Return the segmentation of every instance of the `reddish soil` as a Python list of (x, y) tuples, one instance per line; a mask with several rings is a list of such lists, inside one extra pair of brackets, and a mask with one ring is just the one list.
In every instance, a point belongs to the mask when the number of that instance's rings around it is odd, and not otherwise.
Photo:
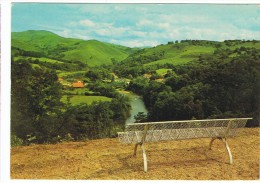
[(225, 148), (222, 142), (217, 140), (213, 144), (212, 150), (208, 150), (210, 138), (151, 143), (147, 143), (146, 147), (148, 162), (148, 173), (143, 172), (143, 162), (141, 150), (139, 149), (136, 157), (132, 157), (134, 145), (124, 145), (119, 143), (117, 139), (105, 139), (93, 140), (82, 142), (75, 142), (63, 143), (52, 145), (36, 145), (16, 147), (11, 149), (11, 175), (12, 179), (78, 179), (86, 180), (93, 179), (105, 180), (114, 179), (158, 179), (163, 180), (167, 179), (182, 180), (259, 180), (259, 161), (260, 149), (259, 128), (247, 128), (239, 130), (238, 136), (227, 139), (233, 156), (233, 165), (228, 164), (228, 156)]

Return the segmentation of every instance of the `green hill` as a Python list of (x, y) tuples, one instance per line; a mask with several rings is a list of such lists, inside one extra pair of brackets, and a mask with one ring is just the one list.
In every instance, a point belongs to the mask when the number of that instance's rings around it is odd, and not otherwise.
[(260, 49), (260, 41), (254, 40), (227, 40), (222, 42), (202, 40), (183, 40), (178, 43), (169, 42), (166, 44), (162, 44), (151, 48), (147, 48), (141, 49), (131, 54), (124, 60), (118, 63), (115, 67), (114, 71), (118, 76), (130, 78), (139, 76), (143, 76), (145, 74), (149, 74), (145, 77), (149, 77), (153, 75), (152, 79), (158, 79), (162, 77), (166, 74), (167, 70), (172, 69), (177, 66), (180, 66), (194, 63), (203, 60), (203, 58), (207, 58), (210, 62), (220, 56), (223, 62), (229, 62), (235, 59), (244, 55), (244, 57), (251, 53), (255, 55)]
[(145, 66), (160, 65), (169, 64), (176, 65), (188, 63), (188, 62), (199, 59), (202, 56), (208, 55), (212, 55), (216, 50), (224, 50), (228, 49), (233, 50), (238, 49), (242, 47), (249, 48), (255, 48), (260, 49), (260, 41), (250, 41), (232, 40), (221, 42), (212, 41), (196, 40), (185, 40), (178, 43), (173, 44), (173, 42), (163, 45), (159, 45), (155, 47), (151, 48), (147, 48), (132, 54), (126, 59), (125, 58), (124, 62), (139, 62)]
[(78, 39), (68, 38), (64, 38), (48, 31), (40, 31), (31, 30), (23, 32), (12, 32), (12, 49), (14, 54), (19, 51), (20, 55), (38, 57), (44, 57), (53, 59), (57, 60), (68, 61), (79, 61), (85, 63), (90, 66), (93, 66), (105, 64), (112, 64), (112, 60), (120, 61), (126, 58), (129, 54), (133, 52), (133, 49), (123, 46), (107, 43), (102, 42), (95, 40), (89, 40), (87, 41)]
[(131, 48), (119, 45), (97, 41), (98, 40), (84, 40), (69, 38), (65, 38), (48, 31), (40, 30), (28, 30), (30, 31), (18, 32), (12, 32), (12, 53), (21, 56), (53, 59), (64, 62), (82, 62), (90, 66), (98, 66), (104, 64), (112, 64), (124, 60), (124, 63), (132, 62), (148, 66), (170, 64), (175, 65), (184, 64), (194, 60), (196, 60), (202, 56), (211, 55), (217, 50), (221, 50), (222, 51), (227, 49), (234, 50), (243, 47), (247, 48), (250, 47), (260, 49), (260, 41), (229, 40), (222, 42), (202, 40), (184, 40), (179, 43), (168, 42), (168, 44), (155, 46), (157, 47), (140, 49), (136, 48)]

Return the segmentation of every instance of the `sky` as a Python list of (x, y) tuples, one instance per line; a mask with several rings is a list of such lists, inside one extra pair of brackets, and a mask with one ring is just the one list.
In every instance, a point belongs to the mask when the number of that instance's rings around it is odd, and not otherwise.
[(96, 40), (133, 47), (155, 46), (159, 44), (165, 44), (170, 41), (191, 39), (221, 41), (233, 39), (260, 40), (260, 5), (256, 5), (252, 4), (248, 5), (242, 4), (238, 5), (204, 4), (59, 4), (37, 3), (13, 3), (12, 8), (12, 32), (19, 32), (29, 30), (47, 30), (66, 38), (78, 38), (86, 40), (96, 39)]

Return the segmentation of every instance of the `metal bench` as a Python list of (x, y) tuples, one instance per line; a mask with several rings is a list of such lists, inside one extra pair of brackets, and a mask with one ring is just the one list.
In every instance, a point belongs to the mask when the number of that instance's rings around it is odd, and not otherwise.
[(237, 118), (233, 119), (217, 119), (195, 120), (175, 121), (153, 122), (139, 123), (127, 124), (125, 128), (125, 132), (118, 132), (119, 141), (124, 144), (128, 144), (135, 143), (134, 152), (134, 156), (136, 156), (137, 147), (140, 145), (143, 153), (144, 167), (144, 171), (147, 172), (147, 159), (144, 145), (146, 141), (147, 142), (155, 142), (169, 140), (194, 139), (195, 138), (211, 138), (209, 145), (210, 150), (214, 140), (218, 139), (222, 141), (225, 145), (227, 152), (229, 156), (229, 163), (233, 164), (232, 155), (226, 139), (235, 135), (236, 135), (236, 129), (242, 128), (246, 125), (246, 121), (253, 118)]

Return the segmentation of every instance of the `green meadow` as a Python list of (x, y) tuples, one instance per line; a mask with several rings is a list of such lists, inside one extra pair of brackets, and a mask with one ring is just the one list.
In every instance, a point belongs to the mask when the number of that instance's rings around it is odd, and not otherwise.
[[(69, 96), (70, 100), (71, 104), (74, 105), (85, 104), (89, 104), (87, 105), (91, 104), (96, 101), (111, 101), (112, 99), (107, 97), (101, 96), (89, 96), (75, 95), (71, 95), (73, 96)], [(61, 100), (63, 103), (67, 103), (67, 98), (68, 96), (66, 95), (64, 95), (61, 99)]]
[(170, 69), (159, 69), (155, 71), (157, 72), (156, 73), (160, 75), (163, 75), (167, 73), (167, 71), (172, 70)]
[(19, 57), (14, 57), (14, 61), (21, 60), (19, 59), (31, 60), (33, 61), (38, 60), (40, 62), (54, 63), (59, 64), (63, 64), (65, 63), (58, 60), (48, 58), (44, 57), (38, 57), (40, 58), (34, 57), (29, 57), (21, 56), (17, 56)]
[(71, 61), (79, 61), (84, 63), (90, 66), (98, 66), (104, 64), (112, 64), (112, 60), (116, 60), (119, 61), (124, 59), (133, 51), (130, 48), (123, 46), (116, 45), (108, 43), (104, 43), (96, 40), (88, 40), (88, 41), (77, 39), (68, 38), (64, 38), (48, 31), (37, 31), (29, 30), (31, 31), (17, 32), (12, 32), (12, 47), (17, 49), (23, 50), (29, 54), (44, 56), (48, 56), (50, 58), (54, 58), (58, 60)]

